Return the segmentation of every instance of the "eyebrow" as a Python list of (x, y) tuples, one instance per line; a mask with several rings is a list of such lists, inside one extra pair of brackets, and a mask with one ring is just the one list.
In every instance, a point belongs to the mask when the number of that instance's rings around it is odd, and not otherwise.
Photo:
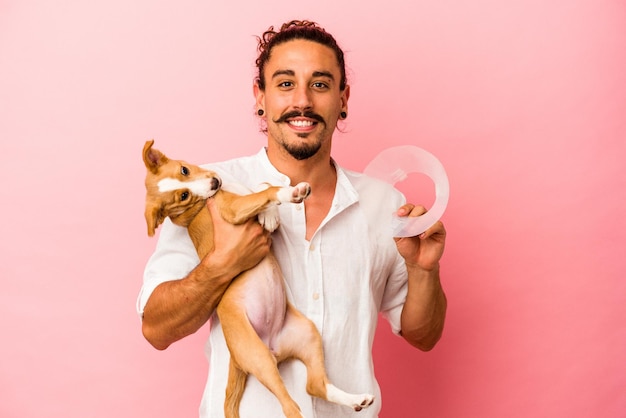
[(325, 77), (330, 79), (334, 81), (334, 77), (332, 73), (331, 72), (323, 71), (314, 71), (313, 73), (313, 77)]
[[(279, 70), (275, 71), (272, 75), (272, 79), (282, 75), (295, 76), (295, 72), (292, 70), (286, 69), (284, 70)], [(327, 71), (314, 71), (312, 75), (314, 77), (325, 77), (334, 80), (334, 77), (332, 73)]]
[(277, 70), (272, 74), (272, 78), (275, 78), (282, 75), (295, 76), (295, 72), (292, 70)]

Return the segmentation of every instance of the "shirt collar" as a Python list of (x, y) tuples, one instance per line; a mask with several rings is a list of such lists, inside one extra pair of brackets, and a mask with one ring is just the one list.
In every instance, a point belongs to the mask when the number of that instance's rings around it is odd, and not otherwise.
[(333, 210), (337, 210), (340, 211), (359, 201), (359, 196), (357, 191), (343, 168), (333, 160), (332, 161), (337, 171), (337, 181), (336, 190), (333, 203)]
[(271, 184), (286, 186), (290, 185), (291, 181), (289, 177), (278, 171), (271, 163), (267, 155), (267, 149), (263, 146), (257, 154), (257, 157), (261, 164), (263, 168), (269, 176), (268, 182)]
[[(336, 190), (331, 210), (331, 212), (337, 213), (357, 202), (358, 202), (358, 194), (345, 170), (332, 158), (331, 162), (335, 167), (337, 175), (337, 179)], [(262, 147), (257, 154), (257, 156), (264, 169), (270, 177), (269, 182), (272, 184), (280, 184), (286, 186), (290, 185), (291, 179), (286, 175), (278, 171), (271, 163), (268, 157), (266, 148)]]

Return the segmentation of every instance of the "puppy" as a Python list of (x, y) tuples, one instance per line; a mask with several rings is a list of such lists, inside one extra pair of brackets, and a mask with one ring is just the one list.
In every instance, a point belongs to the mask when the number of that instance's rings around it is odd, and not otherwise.
[[(359, 411), (372, 404), (374, 397), (369, 394), (349, 394), (330, 384), (325, 370), (321, 336), (312, 322), (292, 306), (287, 300), (282, 274), (274, 255), (270, 254), (255, 267), (239, 275), (232, 281), (216, 309), (231, 356), (224, 409), (226, 418), (238, 418), (240, 404), (248, 374), (252, 374), (276, 396), (287, 418), (303, 418), (299, 407), (289, 394), (279, 374), (277, 366), (281, 361), (294, 358), (303, 362), (307, 369), (307, 390), (309, 394)], [(220, 179), (215, 173), (181, 161), (172, 160), (153, 148), (154, 140), (146, 142), (143, 149), (143, 159), (147, 169), (146, 184), (147, 193), (145, 215), (149, 236), (153, 236), (157, 227), (168, 217), (176, 224), (187, 228), (191, 239), (201, 259), (213, 249), (213, 223), (205, 200), (213, 198), (221, 216), (228, 222), (238, 225), (256, 216), (268, 231), (278, 228), (278, 211), (275, 206), (282, 203), (300, 203), (310, 194), (310, 186), (303, 182), (293, 187), (270, 187), (258, 193), (239, 195), (223, 190)]]

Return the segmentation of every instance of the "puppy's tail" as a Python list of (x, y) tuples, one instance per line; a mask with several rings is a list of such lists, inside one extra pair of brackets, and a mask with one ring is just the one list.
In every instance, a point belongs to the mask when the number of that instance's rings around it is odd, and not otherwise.
[(233, 360), (230, 360), (228, 382), (226, 390), (226, 397), (224, 406), (225, 418), (239, 418), (239, 412), (240, 404), (246, 384), (247, 374), (236, 366)]

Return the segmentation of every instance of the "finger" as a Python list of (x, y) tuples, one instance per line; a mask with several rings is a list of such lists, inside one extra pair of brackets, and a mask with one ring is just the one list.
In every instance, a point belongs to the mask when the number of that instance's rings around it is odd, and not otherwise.
[(424, 206), (411, 204), (412, 203), (407, 203), (399, 208), (397, 212), (398, 216), (402, 217), (406, 216), (415, 217), (422, 215), (427, 212), (426, 208)]
[(214, 224), (224, 221), (217, 206), (216, 200), (212, 198), (208, 198), (206, 202), (207, 206)]
[(441, 221), (437, 221), (436, 223), (421, 234), (419, 235), (420, 239), (426, 239), (434, 236), (437, 235), (441, 237), (445, 237), (446, 233), (445, 227)]
[(411, 204), (412, 203), (407, 203), (402, 206), (397, 210), (396, 214), (401, 217), (406, 216), (408, 216), (413, 209), (415, 205)]
[(217, 210), (215, 202), (215, 199), (211, 198), (210, 198), (206, 200), (206, 203), (207, 207), (211, 213), (216, 213)]
[(418, 205), (419, 206), (414, 206), (412, 210), (409, 214), (409, 217), (415, 217), (420, 216), (426, 213), (428, 211), (427, 210), (424, 206)]

